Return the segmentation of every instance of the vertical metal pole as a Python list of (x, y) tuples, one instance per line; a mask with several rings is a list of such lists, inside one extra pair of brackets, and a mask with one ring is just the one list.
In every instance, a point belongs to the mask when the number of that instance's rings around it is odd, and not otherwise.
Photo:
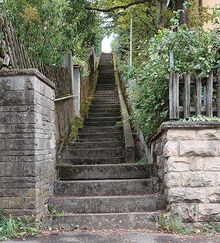
[(131, 14), (130, 30), (130, 67), (132, 67), (132, 47), (133, 33), (133, 18)]

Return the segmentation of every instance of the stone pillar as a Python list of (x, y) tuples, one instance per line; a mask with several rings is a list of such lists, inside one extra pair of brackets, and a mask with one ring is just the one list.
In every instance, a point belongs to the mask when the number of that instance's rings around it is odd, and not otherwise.
[[(220, 122), (171, 122), (169, 123), (164, 123), (160, 129), (160, 135), (161, 139), (156, 139), (154, 154), (155, 161), (160, 169), (160, 173), (163, 165), (164, 181), (164, 191), (167, 202), (167, 210), (173, 214), (181, 217), (184, 222), (188, 223), (192, 223), (196, 225), (209, 221), (215, 222), (220, 220)], [(163, 150), (156, 148), (161, 148), (163, 144)]]
[(66, 54), (65, 56), (64, 54), (63, 61), (63, 68), (69, 69), (68, 70), (68, 71), (70, 75), (72, 82), (71, 91), (73, 95), (74, 93), (74, 83), (73, 79), (74, 81), (73, 72), (73, 59), (72, 54)]
[(78, 66), (74, 66), (73, 71), (73, 87), (74, 93), (72, 94), (76, 96), (76, 99), (75, 97), (74, 101), (76, 112), (76, 114), (79, 119), (80, 115), (80, 98), (81, 84), (80, 67)]
[(0, 72), (0, 208), (9, 212), (13, 215), (33, 215), (36, 219), (40, 219), (47, 210), (47, 202), (49, 197), (53, 191), (53, 184), (55, 177), (55, 114), (54, 101), (55, 95), (54, 88), (54, 84), (35, 69), (27, 69), (25, 70), (9, 70)]

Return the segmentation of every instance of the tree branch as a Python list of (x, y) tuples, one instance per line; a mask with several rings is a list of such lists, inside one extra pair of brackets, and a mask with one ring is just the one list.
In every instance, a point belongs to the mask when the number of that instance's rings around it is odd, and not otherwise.
[(137, 0), (133, 2), (126, 5), (116, 6), (111, 8), (105, 9), (100, 8), (86, 7), (87, 10), (91, 10), (103, 12), (109, 12), (119, 9), (126, 9), (134, 5), (142, 4), (153, 1), (151, 0)]

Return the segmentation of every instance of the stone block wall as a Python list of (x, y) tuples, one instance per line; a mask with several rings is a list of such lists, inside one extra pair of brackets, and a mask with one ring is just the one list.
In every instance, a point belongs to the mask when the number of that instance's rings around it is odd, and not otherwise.
[(14, 215), (32, 215), (38, 219), (47, 211), (47, 201), (53, 190), (53, 185), (55, 174), (55, 141), (55, 112), (54, 101), (55, 95), (54, 88), (54, 84), (35, 69), (29, 69), (25, 70), (9, 70), (0, 72), (0, 208), (5, 210)]
[[(171, 123), (165, 123), (160, 127), (160, 132), (153, 142), (153, 147), (154, 163), (157, 163), (159, 168), (159, 177), (163, 182), (163, 192), (164, 192), (167, 204), (167, 208), (172, 214), (180, 216), (184, 222), (197, 224), (209, 221), (220, 221), (220, 122), (208, 122), (204, 123), (200, 122), (190, 123), (173, 122)], [(164, 177), (160, 176), (162, 168)]]
[(65, 140), (65, 138), (68, 134), (69, 129), (70, 129), (73, 124), (76, 117), (76, 115), (73, 98), (68, 98), (70, 99), (66, 99), (55, 102), (56, 118), (56, 141), (57, 145), (61, 144), (59, 143)]

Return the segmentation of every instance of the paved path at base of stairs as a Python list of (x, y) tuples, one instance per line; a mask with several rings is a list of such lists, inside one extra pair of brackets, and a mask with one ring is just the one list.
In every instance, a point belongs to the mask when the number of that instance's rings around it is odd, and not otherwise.
[(19, 240), (5, 241), (2, 243), (19, 243), (23, 242), (30, 243), (179, 243), (183, 242), (192, 243), (220, 243), (220, 234), (213, 235), (209, 237), (204, 237), (201, 235), (197, 235), (183, 236), (167, 234), (157, 233), (135, 232), (113, 232), (109, 233), (103, 232), (94, 233), (88, 232), (59, 232), (61, 233), (52, 234), (49, 236), (38, 239), (39, 238), (31, 238), (24, 240)]

